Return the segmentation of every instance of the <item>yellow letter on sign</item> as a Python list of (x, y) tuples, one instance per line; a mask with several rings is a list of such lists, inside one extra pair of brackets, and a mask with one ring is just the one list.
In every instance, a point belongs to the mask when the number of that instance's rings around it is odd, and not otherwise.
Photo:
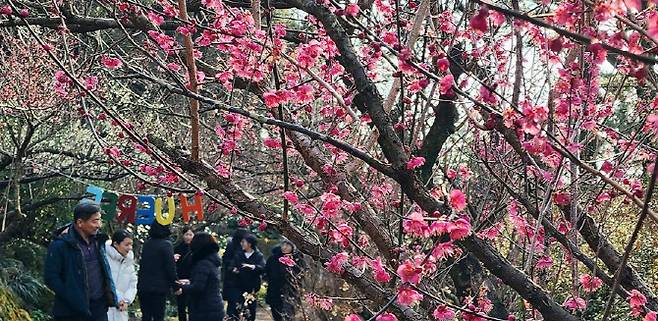
[(172, 223), (175, 215), (175, 205), (173, 196), (167, 196), (168, 210), (167, 217), (163, 217), (162, 212), (162, 198), (156, 198), (155, 203), (155, 209), (156, 219), (159, 224), (164, 225), (168, 225)]

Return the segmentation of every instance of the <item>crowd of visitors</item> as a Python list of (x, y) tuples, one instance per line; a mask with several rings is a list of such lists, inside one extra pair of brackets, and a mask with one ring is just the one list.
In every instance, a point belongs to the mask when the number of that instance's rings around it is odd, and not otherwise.
[(181, 228), (176, 246), (169, 240), (172, 233), (169, 226), (155, 222), (150, 226), (147, 239), (142, 246), (138, 272), (133, 251), (134, 236), (125, 230), (116, 231), (111, 238), (101, 232), (102, 223), (100, 206), (92, 202), (82, 202), (73, 209), (73, 222), (56, 230), (47, 253), (44, 275), (45, 281), (55, 294), (53, 313), (54, 321), (129, 321), (128, 309), (138, 298), (142, 321), (165, 321), (167, 298), (171, 293), (175, 294), (179, 321), (255, 321), (258, 304), (257, 293), (261, 290), (263, 278), (268, 282), (266, 301), (270, 306), (273, 319), (277, 321), (293, 321), (299, 302), (299, 277), (304, 265), (302, 258), (292, 242), (285, 240), (275, 247), (267, 261), (258, 247), (258, 238), (245, 229), (237, 229), (230, 237), (220, 259), (220, 246), (213, 235), (187, 226)]

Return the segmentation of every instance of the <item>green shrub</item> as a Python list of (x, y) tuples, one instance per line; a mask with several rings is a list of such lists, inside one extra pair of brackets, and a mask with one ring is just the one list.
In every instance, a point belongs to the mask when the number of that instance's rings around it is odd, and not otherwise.
[(52, 295), (50, 290), (38, 279), (34, 277), (31, 273), (27, 272), (24, 264), (20, 261), (2, 256), (0, 259), (0, 284), (4, 285), (12, 294), (21, 305), (28, 308), (35, 307), (43, 308), (47, 305)]
[(7, 287), (0, 287), (0, 319), (4, 321), (33, 321), (29, 313), (21, 307), (16, 298)]

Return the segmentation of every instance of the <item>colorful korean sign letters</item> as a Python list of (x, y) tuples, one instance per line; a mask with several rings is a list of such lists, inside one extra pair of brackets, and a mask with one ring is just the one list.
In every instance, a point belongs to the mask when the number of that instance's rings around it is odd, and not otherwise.
[[(163, 213), (163, 198), (150, 195), (137, 195), (119, 194), (107, 191), (99, 187), (92, 185), (88, 185), (86, 191), (94, 196), (94, 201), (100, 204), (103, 211), (103, 220), (110, 220), (115, 219), (120, 222), (126, 221), (133, 224), (140, 224), (149, 225), (156, 221), (163, 225), (168, 225), (172, 223), (176, 214), (176, 207), (174, 195), (169, 195), (166, 197), (167, 211)], [(178, 201), (183, 222), (188, 223), (193, 214), (197, 221), (202, 221), (204, 217), (202, 196), (198, 193), (193, 196), (191, 201), (183, 194), (178, 195)]]

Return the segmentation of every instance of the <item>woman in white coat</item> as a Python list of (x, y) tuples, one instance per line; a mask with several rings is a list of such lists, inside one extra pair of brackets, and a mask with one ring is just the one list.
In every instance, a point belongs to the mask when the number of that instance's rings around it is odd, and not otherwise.
[(133, 240), (131, 234), (124, 230), (119, 230), (113, 234), (111, 243), (106, 244), (106, 252), (116, 290), (118, 301), (118, 307), (110, 307), (108, 310), (108, 321), (128, 321), (128, 306), (134, 301), (137, 291), (137, 283), (138, 279), (134, 264), (134, 255), (132, 249)]

